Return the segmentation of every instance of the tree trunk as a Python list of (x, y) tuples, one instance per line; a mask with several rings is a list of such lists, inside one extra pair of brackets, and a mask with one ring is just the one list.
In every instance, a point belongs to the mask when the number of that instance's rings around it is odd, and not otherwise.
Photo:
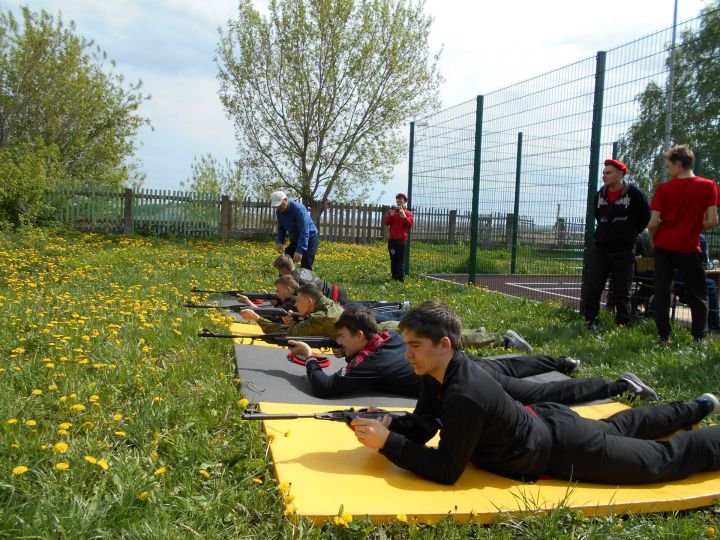
[(311, 199), (309, 203), (311, 217), (316, 226), (319, 226), (320, 219), (328, 205), (321, 200), (319, 201)]

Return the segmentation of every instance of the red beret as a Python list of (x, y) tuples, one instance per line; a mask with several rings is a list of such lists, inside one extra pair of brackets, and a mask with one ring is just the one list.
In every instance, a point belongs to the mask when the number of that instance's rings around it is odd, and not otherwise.
[(627, 173), (628, 169), (626, 165), (622, 162), (618, 160), (613, 159), (609, 159), (604, 161), (604, 165), (607, 166), (612, 166), (619, 170), (620, 171), (625, 175)]
[(396, 199), (401, 198), (405, 201), (407, 202), (408, 201), (408, 197), (403, 193), (398, 193), (395, 197)]

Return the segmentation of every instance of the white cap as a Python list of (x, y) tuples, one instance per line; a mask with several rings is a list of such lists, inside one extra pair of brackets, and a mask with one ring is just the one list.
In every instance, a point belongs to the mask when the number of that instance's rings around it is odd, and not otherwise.
[(275, 208), (278, 207), (287, 196), (284, 191), (276, 191), (271, 194), (270, 198), (271, 202), (271, 207)]

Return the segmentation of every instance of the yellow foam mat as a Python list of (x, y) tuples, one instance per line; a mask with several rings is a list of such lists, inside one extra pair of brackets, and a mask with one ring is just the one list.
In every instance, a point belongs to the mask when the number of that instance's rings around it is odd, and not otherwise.
[[(286, 511), (306, 517), (318, 523), (338, 514), (341, 508), (356, 517), (369, 516), (376, 524), (402, 515), (422, 521), (437, 520), (449, 515), (459, 521), (491, 523), (498, 513), (520, 514), (550, 509), (562, 504), (591, 516), (630, 512), (656, 512), (688, 509), (711, 505), (720, 497), (720, 472), (698, 474), (684, 480), (671, 483), (621, 487), (595, 484), (574, 484), (558, 480), (542, 480), (532, 485), (497, 476), (470, 465), (455, 485), (445, 486), (426, 481), (394, 465), (376, 451), (362, 446), (344, 423), (311, 419), (263, 421), (264, 430), (269, 439), (276, 477), (280, 485), (289, 485)], [(261, 402), (260, 409), (268, 413), (309, 413), (344, 408), (337, 405), (330, 407)], [(607, 417), (627, 407), (619, 403), (575, 407), (581, 415), (591, 418)]]

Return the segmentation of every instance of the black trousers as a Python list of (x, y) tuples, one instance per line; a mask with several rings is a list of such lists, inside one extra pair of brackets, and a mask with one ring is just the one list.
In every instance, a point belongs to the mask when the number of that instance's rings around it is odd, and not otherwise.
[(392, 279), (398, 281), (404, 281), (405, 271), (405, 258), (407, 246), (407, 240), (388, 240), (388, 250), (390, 257)]
[(603, 420), (586, 419), (564, 406), (554, 403), (537, 403), (531, 407), (552, 431), (553, 446), (547, 472), (551, 477), (606, 484), (637, 484), (672, 481), (684, 478), (695, 473), (720, 469), (720, 426), (702, 428), (677, 434), (667, 441), (653, 440), (695, 423), (706, 416), (704, 406), (696, 402), (676, 402), (628, 409)]
[(595, 321), (599, 313), (601, 296), (610, 272), (613, 277), (613, 286), (612, 295), (616, 312), (615, 320), (616, 324), (628, 324), (631, 318), (630, 293), (634, 268), (634, 254), (632, 249), (617, 251), (608, 251), (593, 244), (589, 256), (589, 265), (582, 285), (581, 296), (584, 317), (588, 321)]
[(690, 332), (695, 339), (703, 339), (707, 334), (708, 298), (707, 285), (703, 263), (702, 253), (680, 253), (665, 249), (655, 248), (653, 252), (655, 257), (655, 321), (660, 339), (669, 339), (671, 330), (670, 323), (670, 304), (676, 268), (685, 283), (684, 301), (690, 308), (692, 323), (690, 327)]
[(708, 292), (702, 254), (698, 253), (681, 253), (655, 248), (654, 252), (655, 266), (654, 276), (655, 284), (655, 322), (660, 339), (668, 339), (671, 333), (670, 316), (670, 308), (675, 269), (677, 269), (684, 282), (684, 300), (690, 308), (692, 321), (691, 326), (691, 333), (695, 339), (701, 339), (706, 336), (708, 329)]
[(609, 382), (602, 377), (568, 379), (559, 381), (538, 382), (525, 380), (517, 377), (525, 377), (555, 370), (561, 371), (564, 363), (563, 357), (541, 356), (520, 356), (516, 357), (495, 359), (480, 357), (470, 357), (475, 361), (479, 363), (503, 388), (512, 398), (526, 405), (539, 402), (576, 403), (606, 398), (623, 393), (627, 389), (624, 384), (617, 382)]
[[(306, 251), (302, 256), (300, 267), (312, 270), (319, 242), (317, 233), (308, 237), (308, 247)], [(297, 240), (291, 239), (289, 244), (285, 249), (285, 253), (292, 258), (297, 249)]]

